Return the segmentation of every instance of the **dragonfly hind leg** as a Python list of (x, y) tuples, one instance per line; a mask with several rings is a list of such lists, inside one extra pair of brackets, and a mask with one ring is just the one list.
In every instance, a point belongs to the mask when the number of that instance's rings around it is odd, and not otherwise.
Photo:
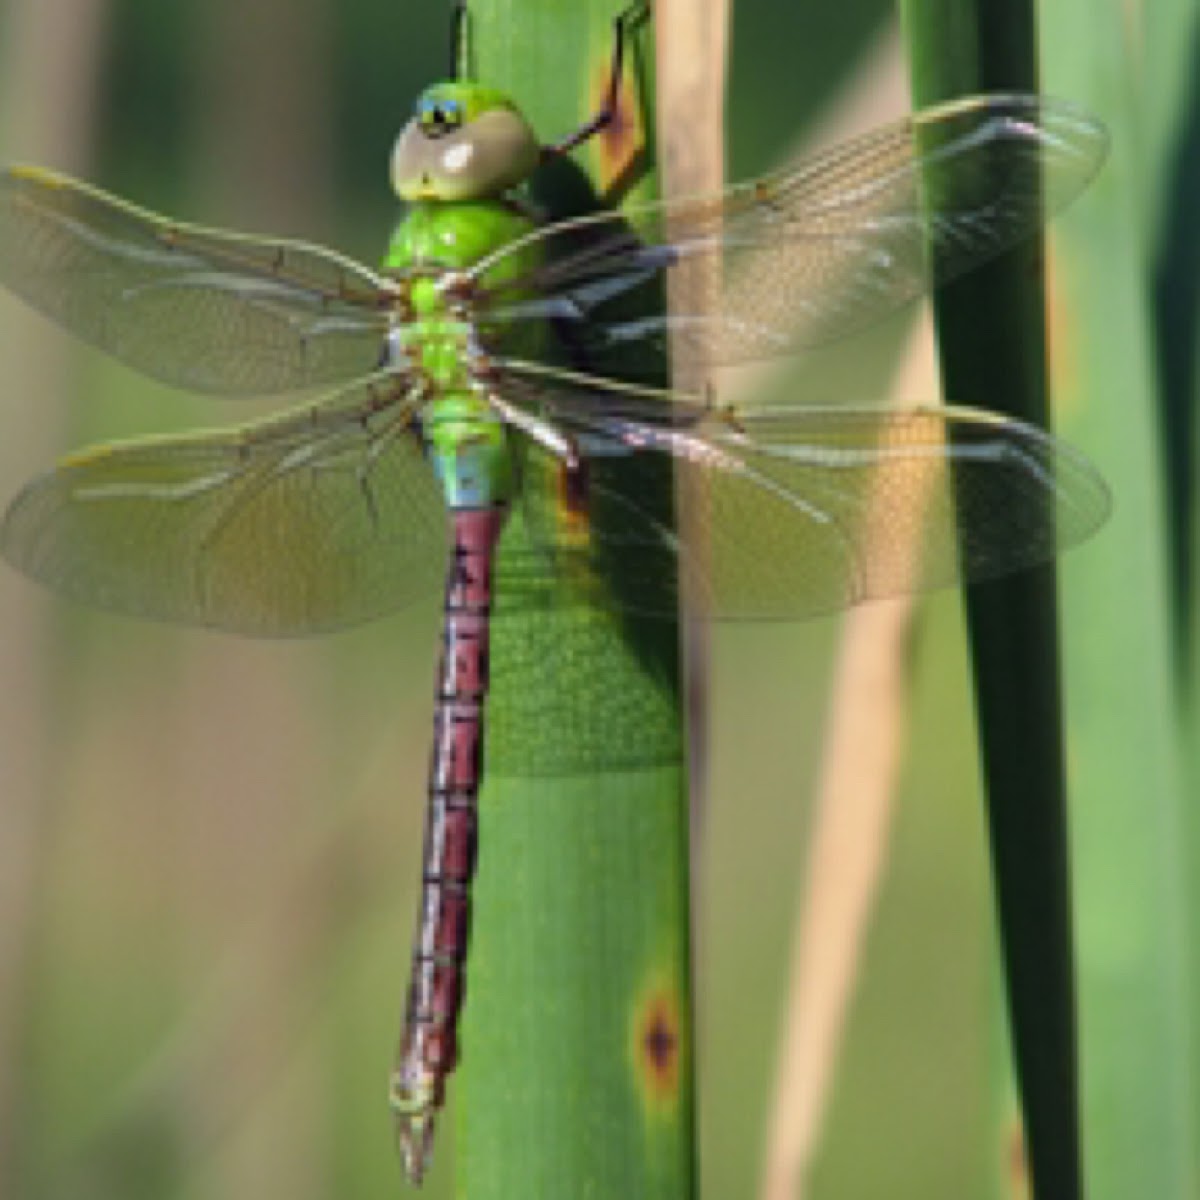
[(509, 425), (520, 430), (559, 461), (568, 472), (576, 472), (582, 469), (583, 459), (576, 440), (547, 421), (542, 420), (508, 402), (494, 392), (487, 392), (487, 400)]

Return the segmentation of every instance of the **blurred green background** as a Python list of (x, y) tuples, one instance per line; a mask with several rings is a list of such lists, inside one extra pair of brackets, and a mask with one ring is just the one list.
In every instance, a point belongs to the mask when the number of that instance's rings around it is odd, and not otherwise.
[[(139, 624), (70, 608), (0, 570), (0, 1195), (18, 1200), (384, 1195), (401, 1189), (384, 1092), (399, 1023), (415, 901), (438, 619), (435, 598), (386, 622), (318, 642), (264, 644)], [(392, 141), (417, 90), (448, 67), (448, 4), (319, 0), (0, 0), (0, 147), (3, 157), (62, 167), (155, 210), (206, 223), (297, 235), (375, 262), (397, 214), (385, 173)], [(999, 989), (959, 599), (947, 593), (923, 602), (913, 645), (910, 739), (886, 870), (811, 1195), (935, 1199), (983, 1195), (994, 1173)], [(757, 1191), (774, 1076), (810, 795), (824, 728), (826, 682), (838, 621), (717, 631), (713, 636), (710, 804), (699, 877), (697, 982), (703, 1195), (733, 1200)], [(0, 294), (0, 496), (68, 449), (96, 439), (243, 420), (250, 406), (183, 398), (100, 359)], [(896, 14), (883, 0), (784, 5), (748, 0), (735, 6), (728, 131), (730, 177), (762, 171), (813, 128), (868, 64), (886, 62)], [(767, 386), (809, 398), (882, 395), (911, 313), (848, 345), (814, 355)], [(426, 1194), (449, 1196), (454, 1154), (442, 1145)]]

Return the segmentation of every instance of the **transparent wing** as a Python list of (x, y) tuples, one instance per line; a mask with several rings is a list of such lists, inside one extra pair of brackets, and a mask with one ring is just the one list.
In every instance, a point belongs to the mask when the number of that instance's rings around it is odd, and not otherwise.
[(176, 223), (137, 208), (78, 181), (37, 168), (15, 167), (0, 173), (0, 281), (45, 315), (136, 369), (172, 385), (197, 391), (230, 394), (264, 394), (341, 384), (378, 367), (390, 285), (369, 270), (330, 251), (292, 241), (242, 236)]
[[(574, 579), (591, 601), (644, 612), (669, 612), (676, 602), (672, 581), (677, 570), (713, 615), (735, 619), (796, 618), (837, 610), (866, 600), (999, 576), (1041, 562), (1090, 535), (1106, 518), (1110, 501), (1104, 481), (1084, 458), (1035, 427), (967, 408), (859, 409), (774, 408), (742, 413), (718, 413), (685, 399), (624, 387), (607, 410), (600, 404), (603, 385), (545, 369), (508, 365), (504, 396), (569, 437), (587, 459), (586, 488), (567, 489), (565, 468), (546, 453), (532, 452), (540, 483), (522, 499), (527, 542), (524, 552), (501, 566), (511, 603)], [(681, 541), (671, 527), (671, 466), (695, 502), (690, 522), (702, 532), (692, 545)], [(610, 568), (619, 561), (622, 595), (605, 594)]]
[[(484, 329), (498, 337), (514, 322), (551, 319), (575, 342), (597, 353), (663, 340), (668, 331), (716, 365), (759, 357), (828, 341), (856, 332), (925, 291), (969, 270), (1035, 232), (1046, 218), (1069, 203), (1095, 174), (1107, 151), (1104, 127), (1071, 106), (1032, 95), (985, 95), (935, 107), (770, 175), (713, 196), (596, 215), (548, 227), (480, 262), (473, 273), (485, 303)], [(700, 290), (712, 279), (704, 270), (678, 271), (679, 266), (720, 263), (724, 286), (719, 311), (706, 314)], [(539, 243), (546, 260), (542, 266), (503, 280), (506, 256)], [(672, 273), (674, 315), (655, 314), (652, 293)]]
[(299, 635), (344, 626), (390, 612), (437, 586), (445, 567), (445, 513), (441, 492), (422, 454), (413, 385), (395, 373), (372, 376), (305, 410), (232, 431), (137, 441), (94, 449), (64, 460), (55, 471), (30, 483), (11, 505), (0, 526), (0, 552), (17, 568), (72, 600), (143, 617), (258, 635)]

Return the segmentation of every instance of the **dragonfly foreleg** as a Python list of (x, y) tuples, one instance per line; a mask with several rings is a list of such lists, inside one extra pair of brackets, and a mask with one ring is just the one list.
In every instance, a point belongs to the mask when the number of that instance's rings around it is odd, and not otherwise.
[(638, 20), (648, 15), (650, 6), (647, 0), (636, 0), (614, 19), (614, 48), (608, 88), (602, 106), (596, 114), (570, 134), (559, 141), (543, 148), (543, 158), (559, 157), (567, 153), (610, 125), (616, 117), (626, 44), (629, 34), (629, 28)]

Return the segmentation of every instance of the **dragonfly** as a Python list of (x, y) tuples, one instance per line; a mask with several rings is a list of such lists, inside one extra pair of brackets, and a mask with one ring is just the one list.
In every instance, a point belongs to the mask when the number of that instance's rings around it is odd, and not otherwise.
[[(0, 172), (0, 283), (69, 331), (157, 381), (215, 396), (300, 395), (291, 411), (237, 428), (106, 444), (68, 456), (17, 494), (0, 522), (0, 551), (11, 565), (67, 598), (131, 615), (252, 635), (293, 636), (331, 631), (392, 613), (443, 582), (444, 609), (419, 915), (404, 1027), (389, 1090), (405, 1172), (419, 1183), (430, 1158), (437, 1115), (458, 1057), (492, 620), (540, 606), (573, 603), (671, 617), (680, 581), (718, 618), (803, 618), (896, 593), (989, 578), (1042, 562), (1093, 533), (1109, 511), (1105, 483), (1086, 459), (1038, 428), (982, 410), (716, 404), (712, 395), (671, 390), (655, 379), (598, 374), (580, 362), (638, 363), (636, 352), (671, 347), (719, 366), (841, 339), (1030, 236), (1086, 186), (1107, 153), (1104, 127), (1073, 106), (1031, 94), (978, 94), (929, 109), (724, 192), (544, 221), (525, 186), (543, 165), (563, 158), (612, 123), (636, 6), (615, 21), (610, 84), (599, 112), (557, 142), (542, 143), (512, 97), (454, 71), (421, 94), (392, 151), (391, 182), (404, 206), (379, 270), (307, 242), (229, 233), (166, 219), (52, 171), (19, 165)], [(646, 484), (664, 473), (702, 492), (702, 554), (690, 550)], [(670, 310), (640, 302), (692, 265), (719, 264), (724, 282), (715, 306), (681, 285)], [(613, 586), (611, 564), (636, 562), (638, 587)]]

